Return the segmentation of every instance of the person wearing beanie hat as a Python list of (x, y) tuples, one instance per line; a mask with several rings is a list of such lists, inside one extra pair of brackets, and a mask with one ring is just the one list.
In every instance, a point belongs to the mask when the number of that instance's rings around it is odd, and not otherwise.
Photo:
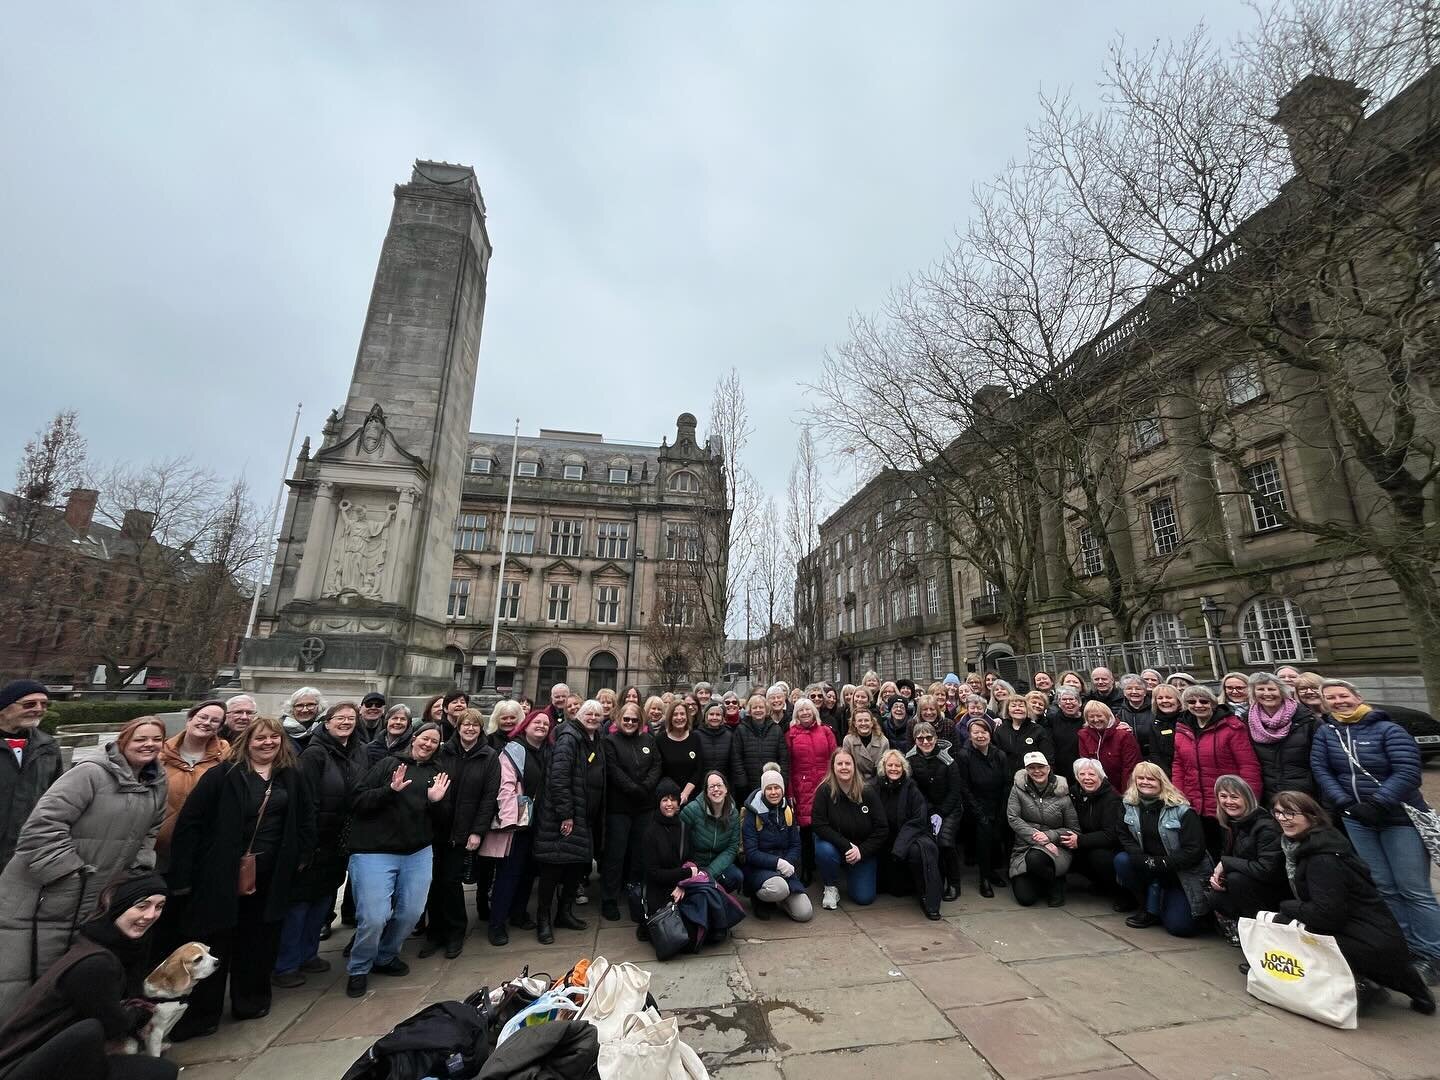
[(4, 868), (13, 853), (20, 830), (42, 795), (60, 777), (63, 767), (59, 746), (52, 737), (38, 727), (50, 702), (48, 692), (43, 684), (29, 680), (15, 680), (0, 688), (0, 737), (5, 744), (0, 750), (0, 869)]
[(654, 799), (657, 804), (641, 843), (647, 915), (656, 913), (672, 900), (679, 900), (681, 893), (679, 882), (690, 876), (691, 870), (685, 866), (684, 833), (679, 815), (681, 790), (676, 781), (663, 776), (655, 787)]
[(173, 1080), (179, 1070), (173, 1062), (141, 1055), (108, 1056), (107, 1045), (136, 1033), (148, 1020), (153, 1009), (137, 1001), (150, 966), (153, 929), (165, 907), (168, 891), (165, 881), (154, 873), (143, 873), (122, 880), (101, 896), (102, 910), (79, 928), (73, 945), (30, 987), (0, 1031), (0, 1075), (62, 1076), (69, 1080), (106, 1080), (113, 1075), (133, 1080)]

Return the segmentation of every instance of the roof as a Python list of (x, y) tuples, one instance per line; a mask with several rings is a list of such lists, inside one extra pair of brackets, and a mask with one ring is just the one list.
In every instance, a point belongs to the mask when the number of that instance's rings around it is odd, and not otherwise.
[[(33, 538), (40, 542), (65, 547), (88, 557), (106, 561), (132, 559), (139, 553), (141, 545), (112, 526), (93, 520), (83, 533), (78, 532), (67, 522), (63, 508), (46, 505), (35, 507), (38, 518)], [(0, 491), (0, 519), (11, 520), (25, 507), (25, 501), (13, 493)], [(198, 569), (203, 565), (180, 549), (151, 540), (151, 544), (175, 556), (174, 565), (179, 569)]]

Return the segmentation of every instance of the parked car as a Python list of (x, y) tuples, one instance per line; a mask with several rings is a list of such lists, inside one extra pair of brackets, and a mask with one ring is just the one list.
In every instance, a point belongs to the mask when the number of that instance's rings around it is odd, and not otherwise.
[(1376, 707), (1388, 713), (1392, 719), (1412, 734), (1418, 743), (1423, 762), (1433, 758), (1440, 757), (1440, 721), (1428, 713), (1419, 710), (1401, 706), (1377, 705)]

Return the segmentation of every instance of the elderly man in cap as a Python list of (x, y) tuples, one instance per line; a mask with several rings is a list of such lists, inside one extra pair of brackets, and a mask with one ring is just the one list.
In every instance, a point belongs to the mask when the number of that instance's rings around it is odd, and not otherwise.
[(362, 698), (359, 715), (359, 725), (365, 742), (372, 742), (382, 727), (387, 700), (383, 694), (371, 691)]
[(48, 692), (43, 684), (28, 680), (15, 680), (0, 689), (0, 736), (6, 743), (0, 751), (0, 870), (6, 865), (12, 856), (20, 830), (40, 798), (59, 776), (63, 768), (58, 743), (38, 726), (49, 704)]

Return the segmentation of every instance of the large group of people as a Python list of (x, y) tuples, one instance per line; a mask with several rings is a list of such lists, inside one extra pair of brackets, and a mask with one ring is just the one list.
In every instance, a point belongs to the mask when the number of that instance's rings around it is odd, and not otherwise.
[[(420, 937), (419, 955), (459, 956), (469, 939), (468, 883), (490, 947), (505, 947), (517, 929), (550, 944), (559, 932), (581, 930), (596, 868), (601, 919), (646, 921), (677, 902), (697, 948), (722, 936), (735, 915), (712, 900), (745, 901), (754, 918), (813, 919), (812, 885), (822, 910), (870, 905), (880, 892), (909, 896), (934, 920), (971, 874), (982, 898), (1007, 888), (1017, 904), (1063, 906), (1073, 878), (1108, 897), (1130, 926), (1188, 936), (1211, 931), (1238, 945), (1237, 920), (1269, 909), (1337, 939), (1367, 1001), (1392, 988), (1428, 1014), (1440, 963), (1440, 909), (1429, 882), (1429, 855), (1406, 807), (1424, 810), (1416, 740), (1348, 682), (1287, 668), (1224, 677), (1217, 693), (1182, 673), (1036, 672), (1027, 688), (986, 673), (921, 686), (868, 673), (854, 686), (777, 684), (744, 700), (700, 682), (687, 693), (602, 690), (588, 701), (557, 684), (542, 707), (504, 699), (486, 716), (455, 689), (415, 712), (376, 693), (337, 703), (304, 686), (270, 719), (245, 695), (195, 704), (174, 736), (153, 716), (129, 721), (101, 756), (61, 771), (55, 741), (37, 726), (48, 699), (44, 686), (21, 681), (0, 689), (0, 781), (0, 1079), (52, 1073), (61, 1059), (103, 1069), (118, 1028), (144, 1022), (145, 1008), (130, 1006), (147, 957), (191, 939), (209, 945), (220, 966), (193, 994), (174, 1041), (213, 1033), (228, 1001), (237, 1021), (267, 1015), (273, 989), (295, 988), (331, 966), (319, 946), (339, 922), (354, 929), (344, 952), (348, 994), (362, 997), (374, 976), (405, 976), (407, 939)], [(103, 1001), (74, 993), (78, 975), (105, 966)], [(711, 904), (685, 903), (698, 885), (710, 891)]]

